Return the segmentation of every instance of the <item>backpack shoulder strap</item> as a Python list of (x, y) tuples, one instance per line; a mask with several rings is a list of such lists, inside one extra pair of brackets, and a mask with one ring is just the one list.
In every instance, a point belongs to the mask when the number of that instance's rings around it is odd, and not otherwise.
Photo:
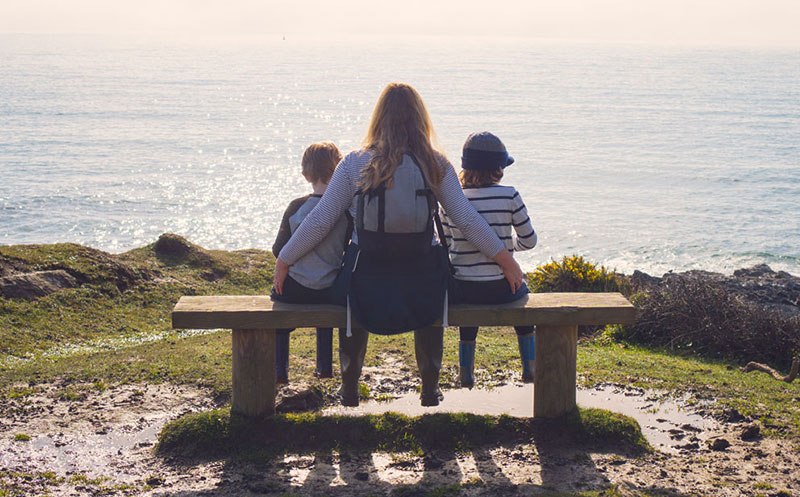
[(365, 209), (364, 200), (364, 193), (360, 188), (356, 194), (357, 200), (356, 211), (355, 224), (355, 228), (359, 230), (364, 230), (364, 207)]
[(408, 154), (419, 171), (423, 181), (425, 188), (420, 190), (417, 190), (416, 194), (419, 196), (427, 196), (428, 198), (429, 209), (432, 214), (439, 210), (436, 208), (437, 200), (433, 191), (418, 160), (413, 154), (409, 152)]
[(449, 244), (447, 243), (447, 239), (443, 229), (443, 227), (437, 208), (434, 212), (434, 220), (439, 238), (443, 246), (449, 255)]

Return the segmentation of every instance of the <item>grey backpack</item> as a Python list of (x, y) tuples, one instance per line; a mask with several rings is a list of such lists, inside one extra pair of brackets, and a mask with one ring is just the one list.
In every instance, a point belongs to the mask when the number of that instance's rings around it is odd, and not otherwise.
[(402, 161), (394, 173), (391, 188), (383, 185), (370, 190), (358, 192), (355, 225), (359, 246), (362, 252), (376, 258), (385, 259), (401, 259), (417, 257), (427, 254), (431, 249), (434, 229), (433, 218), (436, 211), (436, 199), (419, 165), (413, 156), (404, 153)]

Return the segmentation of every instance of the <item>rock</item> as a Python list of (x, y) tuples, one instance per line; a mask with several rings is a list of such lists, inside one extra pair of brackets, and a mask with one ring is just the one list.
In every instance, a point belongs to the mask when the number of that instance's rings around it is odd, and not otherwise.
[(709, 447), (714, 451), (723, 451), (727, 449), (731, 445), (729, 441), (723, 438), (718, 438), (713, 440), (709, 441)]
[(354, 475), (355, 479), (361, 481), (368, 481), (370, 475), (366, 472), (356, 472)]
[(25, 263), (20, 260), (0, 255), (0, 277), (4, 277), (12, 275), (21, 272), (25, 272)]
[(671, 429), (667, 431), (670, 435), (671, 440), (681, 440), (686, 437), (686, 433), (682, 430), (678, 429)]
[(694, 270), (678, 273), (666, 273), (660, 278), (649, 275), (640, 271), (635, 271), (630, 278), (633, 289), (637, 291), (649, 291), (676, 282), (698, 280), (710, 285), (721, 288), (749, 303), (754, 304), (778, 311), (787, 316), (800, 316), (800, 277), (794, 276), (783, 271), (775, 272), (767, 264), (761, 264), (748, 268), (744, 268), (737, 270), (730, 276), (707, 271)]
[(281, 390), (276, 401), (276, 411), (280, 413), (297, 412), (311, 411), (319, 409), (323, 404), (323, 395), (318, 389), (303, 383), (288, 385)]
[(39, 271), (12, 275), (0, 278), (0, 295), (6, 298), (13, 299), (24, 299), (31, 300), (49, 295), (63, 289), (79, 287), (78, 281), (72, 276), (64, 270), (51, 270), (49, 271)]
[(760, 427), (756, 424), (752, 424), (744, 427), (741, 432), (740, 439), (744, 441), (753, 441), (757, 440), (761, 438)]
[(758, 264), (749, 268), (743, 268), (734, 271), (733, 276), (741, 278), (754, 278), (773, 277), (782, 274), (788, 275), (788, 273), (782, 272), (776, 273), (766, 264)]
[(182, 263), (194, 266), (203, 266), (210, 265), (214, 259), (201, 247), (190, 242), (186, 239), (178, 235), (171, 233), (163, 233), (153, 245), (153, 249), (157, 257), (163, 261), (169, 263)]
[(653, 288), (659, 285), (661, 278), (656, 277), (648, 275), (648, 274), (636, 269), (630, 277), (630, 281), (633, 288), (637, 291), (645, 291), (649, 289)]
[(721, 415), (721, 420), (728, 423), (739, 423), (746, 420), (745, 416), (742, 415), (739, 411), (734, 408), (729, 409), (724, 409)]
[(146, 480), (146, 484), (152, 487), (160, 486), (164, 484), (165, 482), (164, 478), (160, 476), (151, 476)]

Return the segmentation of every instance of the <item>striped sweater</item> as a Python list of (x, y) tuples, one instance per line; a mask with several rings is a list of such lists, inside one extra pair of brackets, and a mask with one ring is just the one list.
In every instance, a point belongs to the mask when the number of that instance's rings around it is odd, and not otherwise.
[[(317, 205), (308, 215), (280, 252), (279, 257), (291, 266), (320, 243), (348, 209), (354, 218), (356, 205), (355, 197), (362, 172), (371, 158), (371, 151), (360, 150), (347, 155), (336, 168), (323, 196)], [(497, 255), (504, 248), (503, 243), (492, 229), (465, 197), (453, 167), (444, 155), (437, 154), (439, 165), (443, 170), (444, 174), (441, 184), (433, 189), (438, 201), (450, 214), (451, 222), (459, 226), (460, 232), (467, 238), (488, 258)], [(357, 235), (354, 230), (352, 240), (357, 244)]]
[[(506, 248), (512, 252), (532, 249), (537, 244), (537, 236), (520, 195), (513, 186), (492, 185), (486, 187), (464, 188), (464, 194), (478, 212), (482, 215), (504, 243)], [(499, 266), (483, 254), (465, 238), (462, 232), (443, 209), (442, 218), (444, 230), (450, 246), (451, 261), (456, 270), (455, 277), (461, 280), (476, 281), (501, 280), (504, 276)]]

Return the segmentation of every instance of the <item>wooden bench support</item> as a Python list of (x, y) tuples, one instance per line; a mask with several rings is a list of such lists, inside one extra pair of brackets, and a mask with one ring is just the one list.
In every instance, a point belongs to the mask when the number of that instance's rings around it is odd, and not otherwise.
[(274, 414), (275, 408), (276, 386), (275, 355), (275, 329), (234, 329), (232, 335), (232, 412), (248, 416), (261, 416)]
[(535, 355), (536, 356), (533, 412), (535, 418), (552, 418), (560, 416), (576, 409), (576, 367), (577, 345), (577, 326), (566, 326), (538, 325), (536, 332)]

